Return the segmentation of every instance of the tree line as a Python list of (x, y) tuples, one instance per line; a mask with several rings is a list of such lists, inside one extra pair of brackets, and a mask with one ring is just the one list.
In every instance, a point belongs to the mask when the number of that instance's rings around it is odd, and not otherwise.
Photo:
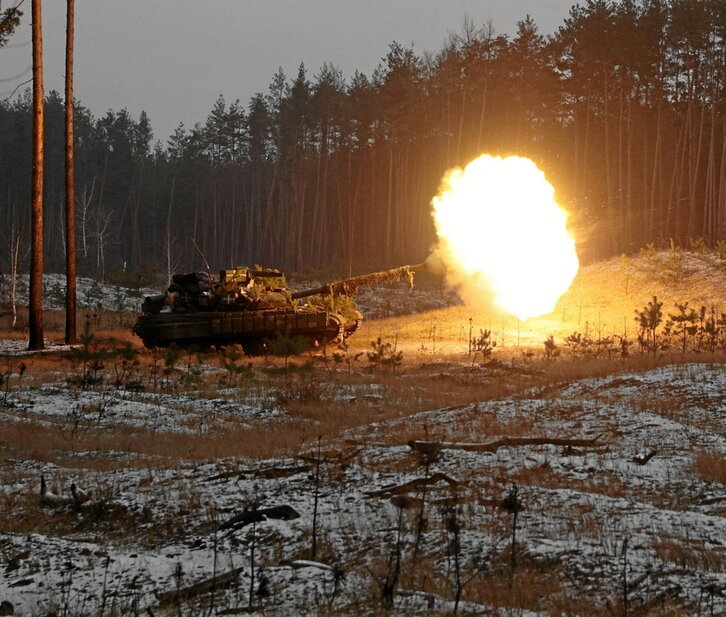
[[(490, 23), (480, 27), (467, 20), (436, 54), (420, 54), (394, 41), (371, 76), (357, 72), (346, 79), (335, 65), (327, 63), (311, 75), (302, 64), (295, 76), (275, 73), (267, 92), (256, 94), (247, 104), (219, 97), (206, 120), (191, 127), (179, 126), (165, 144), (154, 140), (151, 123), (145, 112), (135, 119), (125, 108), (96, 117), (78, 101), (74, 109), (77, 248), (80, 272), (105, 277), (115, 273), (168, 273), (199, 268), (202, 263), (190, 239), (195, 238), (213, 267), (260, 263), (292, 270), (327, 269), (339, 275), (423, 260), (434, 239), (429, 203), (444, 172), (483, 153), (530, 156), (545, 172), (571, 216), (584, 260), (632, 251), (649, 242), (702, 238), (712, 244), (723, 238), (726, 221), (726, 4), (721, 0), (590, 0), (574, 6), (555, 35), (543, 37), (531, 17), (524, 17), (511, 37), (496, 33)], [(30, 218), (32, 96), (28, 93), (0, 105), (0, 227), (6, 235), (19, 228), (26, 238)], [(54, 91), (45, 96), (45, 269), (62, 271), (68, 222), (64, 213), (64, 100)], [(504, 230), (481, 229), (483, 240)], [(11, 254), (5, 249), (0, 268), (7, 269)]]

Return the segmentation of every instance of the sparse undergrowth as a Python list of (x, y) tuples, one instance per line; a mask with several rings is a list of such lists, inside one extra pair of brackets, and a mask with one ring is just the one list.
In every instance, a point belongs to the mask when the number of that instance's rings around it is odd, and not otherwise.
[[(120, 332), (102, 332), (96, 323), (77, 350), (0, 358), (0, 552), (4, 572), (0, 599), (14, 602), (17, 615), (178, 615), (263, 613), (267, 615), (495, 615), (619, 617), (642, 615), (678, 617), (719, 615), (726, 610), (725, 492), (723, 398), (726, 388), (723, 345), (708, 344), (710, 311), (660, 296), (641, 298), (629, 308), (622, 334), (592, 325), (552, 337), (547, 326), (525, 347), (526, 334), (472, 318), (459, 307), (413, 328), (392, 331), (376, 321), (338, 349), (297, 352), (282, 339), (283, 357), (247, 358), (237, 346), (213, 354), (201, 349), (145, 351)], [(72, 497), (71, 484), (90, 494), (86, 501)], [(48, 494), (41, 495), (40, 474), (46, 477)]]

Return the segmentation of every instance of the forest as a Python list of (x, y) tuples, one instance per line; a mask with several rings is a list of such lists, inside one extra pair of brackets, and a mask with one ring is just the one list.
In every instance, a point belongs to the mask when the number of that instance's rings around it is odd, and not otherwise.
[[(267, 93), (258, 93), (247, 103), (220, 95), (206, 119), (192, 127), (179, 126), (166, 143), (154, 139), (151, 121), (143, 111), (136, 119), (124, 108), (97, 117), (78, 100), (75, 112), (78, 273), (106, 279), (122, 275), (144, 282), (175, 272), (203, 266), (191, 240), (195, 239), (214, 268), (257, 263), (297, 271), (310, 270), (347, 274), (423, 260), (435, 238), (429, 206), (444, 172), (483, 153), (529, 156), (546, 172), (570, 218), (584, 262), (636, 251), (647, 244), (719, 243), (726, 233), (726, 6), (723, 0), (591, 0), (573, 7), (555, 34), (543, 37), (529, 15), (521, 19), (513, 36), (499, 35), (491, 24), (478, 25), (467, 20), (437, 53), (420, 53), (393, 41), (373, 74), (346, 76), (331, 62), (312, 72), (301, 64), (296, 75), (273, 74)], [(7, 248), (18, 235), (26, 261), (29, 244), (32, 98), (28, 92), (0, 103), (0, 234)], [(44, 204), (46, 271), (64, 270), (64, 101), (58, 92), (46, 95)], [(10, 269), (11, 250), (2, 250), (0, 272)], [(482, 242), (499, 230), (481, 229)]]

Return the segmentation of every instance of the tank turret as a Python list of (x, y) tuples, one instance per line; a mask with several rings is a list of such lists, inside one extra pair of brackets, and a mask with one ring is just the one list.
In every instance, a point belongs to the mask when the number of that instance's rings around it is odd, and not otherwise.
[(220, 347), (238, 343), (249, 353), (261, 353), (269, 341), (281, 336), (305, 338), (313, 346), (339, 343), (357, 330), (363, 317), (355, 308), (352, 301), (344, 302), (334, 299), (354, 295), (360, 287), (404, 279), (413, 285), (413, 272), (425, 268), (424, 263), (348, 278), (303, 291), (289, 291), (283, 272), (273, 269), (240, 267), (221, 271), (218, 279), (207, 272), (175, 274), (166, 293), (147, 296), (142, 305), (142, 313), (132, 329), (147, 347), (161, 347), (176, 344), (182, 346), (196, 345)]

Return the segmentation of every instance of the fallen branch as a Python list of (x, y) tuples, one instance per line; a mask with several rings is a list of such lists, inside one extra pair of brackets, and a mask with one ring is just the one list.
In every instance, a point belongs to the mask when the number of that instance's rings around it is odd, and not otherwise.
[(236, 529), (252, 523), (260, 522), (268, 519), (289, 520), (299, 518), (300, 514), (295, 509), (288, 505), (281, 505), (268, 508), (250, 510), (246, 510), (233, 516), (229, 519), (220, 525), (219, 529), (223, 530), (232, 528)]
[(223, 479), (227, 479), (231, 477), (236, 477), (240, 475), (240, 472), (236, 470), (228, 470), (214, 475), (203, 480), (205, 482), (210, 482), (219, 480)]
[(244, 568), (240, 567), (199, 582), (189, 586), (163, 593), (158, 598), (159, 605), (167, 605), (191, 598), (205, 593), (210, 592), (214, 589), (220, 589), (236, 582)]
[(315, 561), (307, 560), (282, 560), (279, 565), (283, 566), (292, 567), (293, 569), (314, 568), (329, 571), (333, 571), (334, 567), (324, 563)]
[(442, 473), (434, 473), (431, 477), (417, 478), (410, 481), (396, 485), (388, 485), (378, 490), (365, 492), (368, 497), (389, 497), (404, 494), (413, 491), (420, 491), (423, 487), (433, 485), (440, 481), (446, 482), (449, 486), (454, 487), (460, 485), (460, 482)]
[(311, 470), (313, 466), (306, 464), (302, 465), (283, 467), (272, 467), (261, 469), (254, 471), (254, 476), (270, 479), (274, 479), (292, 476), (299, 473), (303, 473)]
[(368, 440), (356, 439), (352, 438), (344, 439), (344, 443), (351, 446), (372, 448), (375, 447), (383, 448), (387, 448), (391, 447), (391, 444), (383, 442), (376, 442)]
[(533, 445), (548, 445), (578, 447), (590, 447), (603, 445), (598, 441), (602, 434), (590, 439), (541, 438), (535, 438), (525, 437), (521, 438), (505, 437), (491, 442), (483, 443), (451, 442), (437, 442), (417, 441), (413, 440), (408, 442), (409, 448), (428, 456), (436, 456), (442, 449), (455, 449), (483, 453), (493, 453), (503, 447), (519, 447)]
[(236, 477), (243, 475), (253, 475), (267, 479), (274, 479), (286, 477), (308, 471), (312, 468), (311, 465), (305, 464), (300, 465), (296, 465), (276, 467), (271, 467), (259, 469), (237, 470), (233, 470), (222, 472), (207, 478), (203, 481), (209, 482)]
[(326, 450), (322, 450), (320, 453), (316, 450), (299, 454), (298, 458), (310, 464), (321, 463), (335, 463), (342, 464), (354, 458), (358, 452), (357, 449), (350, 450), (346, 452), (336, 449), (330, 449)]
[[(412, 497), (408, 495), (394, 495), (390, 496), (392, 504), (405, 509), (411, 509), (415, 508), (420, 510), (422, 504), (440, 508), (450, 508), (470, 502), (476, 498), (470, 494), (457, 493), (449, 496), (435, 499), (430, 499), (425, 501), (419, 497)], [(490, 500), (491, 505), (498, 506), (502, 500)], [(368, 496), (375, 497), (379, 495), (374, 495), (368, 494)], [(388, 494), (381, 497), (387, 498)], [(480, 500), (477, 503), (485, 503)]]

